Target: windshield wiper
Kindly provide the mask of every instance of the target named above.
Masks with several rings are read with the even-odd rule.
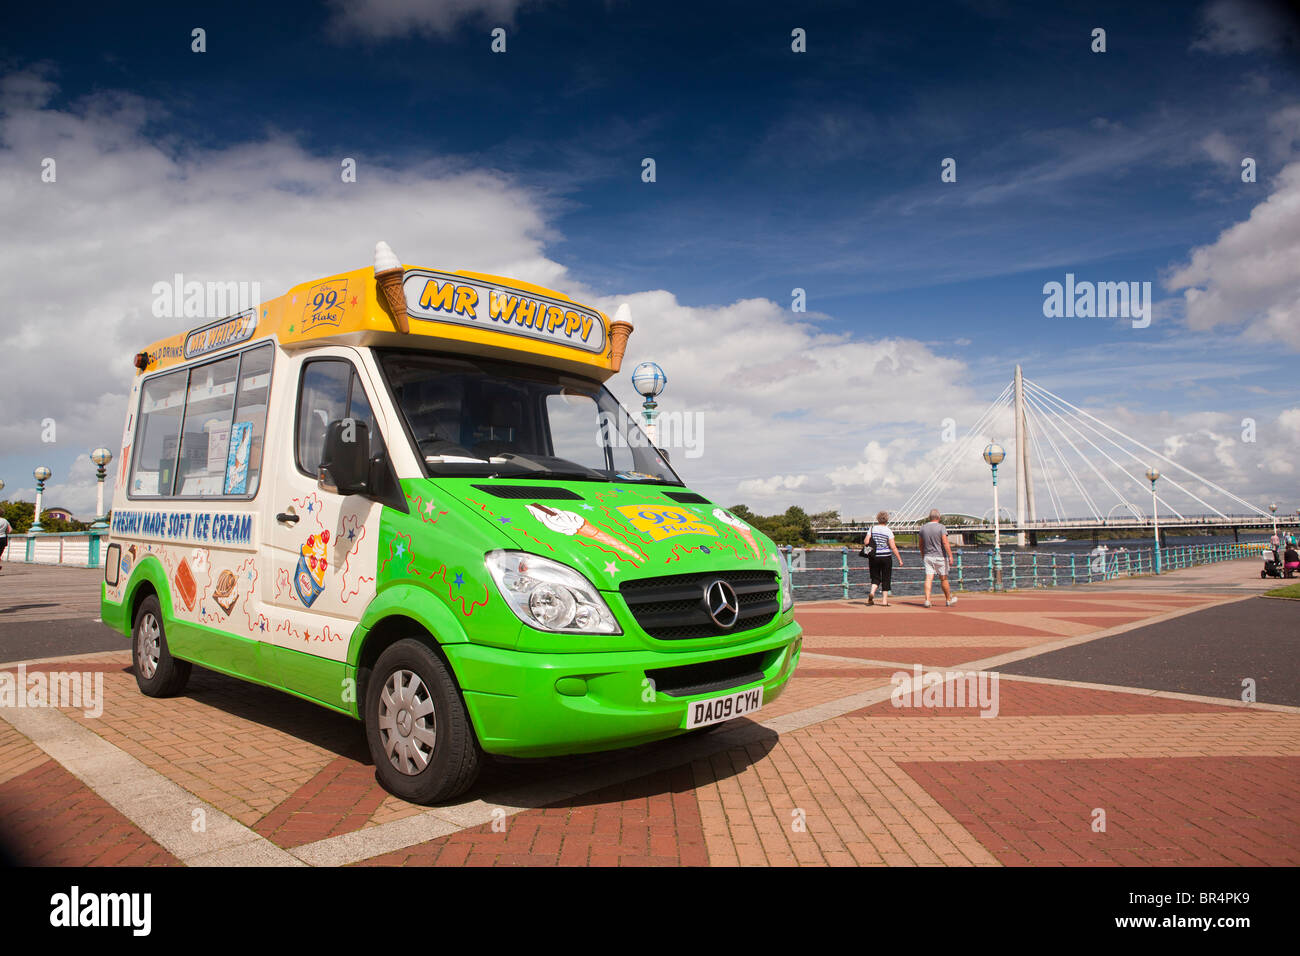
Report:
[[[605,475],[592,471],[546,470],[531,470],[520,473],[510,473],[501,477],[524,479],[539,478],[552,479],[598,481],[611,481]]]
[[[512,453],[507,453],[496,457],[494,462],[499,461],[524,470],[518,473],[510,473],[509,478],[529,478],[533,477],[559,479],[609,481],[607,477],[599,472],[573,461],[556,457],[523,455]]]

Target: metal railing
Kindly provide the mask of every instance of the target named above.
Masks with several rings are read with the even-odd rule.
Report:
[[[1112,551],[1067,553],[1004,549],[1000,553],[1002,591],[1073,585],[1155,573],[1153,547]],[[790,560],[795,582],[793,586],[796,600],[820,600],[866,596],[871,586],[868,561],[856,551],[845,548],[838,550],[793,550]],[[1200,565],[1262,556],[1263,544],[1213,543],[1160,548],[1160,571],[1165,572]],[[954,549],[954,560],[949,569],[950,586],[957,591],[996,591],[998,553],[992,550]],[[892,572],[892,594],[921,594],[924,571],[918,550],[899,549],[904,561],[902,568],[895,562]],[[934,590],[942,596],[936,580]]]
[[[1019,522],[1008,516],[1001,524],[1002,534],[1015,534],[1018,530],[1029,531],[1079,530],[1153,527],[1150,515],[1135,516],[1129,515],[1104,518],[1035,519]],[[1271,515],[1243,514],[1212,515],[1202,514],[1177,516],[1161,514],[1159,522],[1161,528],[1214,526],[1253,528],[1270,527],[1287,523],[1283,517],[1275,522]],[[850,519],[837,525],[814,526],[813,530],[820,534],[865,533],[875,521]],[[991,518],[946,523],[948,532],[972,531],[986,533],[994,531],[994,524]],[[914,532],[929,519],[922,516],[915,518],[894,518],[889,525],[896,531]]]
[[[10,536],[8,549],[3,558],[4,562],[59,565],[96,568],[102,567],[108,545],[109,528],[77,532],[14,534]]]

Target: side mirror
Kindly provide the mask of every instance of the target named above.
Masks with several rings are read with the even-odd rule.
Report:
[[[367,493],[368,489],[370,446],[367,424],[355,419],[344,419],[331,422],[327,427],[322,457],[318,473],[318,486],[324,491],[346,495]]]

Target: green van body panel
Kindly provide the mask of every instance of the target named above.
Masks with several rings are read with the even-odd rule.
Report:
[[[690,495],[685,488],[634,482],[536,481],[537,496],[506,497],[494,493],[495,485],[521,486],[521,480],[436,478],[401,481],[408,511],[385,508],[380,518],[375,594],[351,633],[345,660],[337,661],[174,619],[167,576],[156,557],[146,554],[133,570],[121,605],[102,600],[102,620],[129,637],[129,612],[141,583],[150,582],[159,595],[171,650],[179,658],[290,693],[357,718],[361,716],[356,681],[367,642],[385,622],[404,618],[414,636],[426,635],[436,643],[453,671],[481,746],[489,753],[534,757],[614,749],[683,734],[690,703],[761,686],[764,705],[779,697],[799,661],[802,634],[791,610],[781,610],[765,624],[737,634],[674,641],[656,639],[640,627],[618,589],[623,582],[712,571],[762,571],[779,580],[780,559],[773,542],[711,503],[681,503],[666,494]],[[552,634],[524,624],[501,596],[484,560],[492,550],[523,551],[561,562],[585,576],[602,595],[622,631],[611,635]],[[761,680],[681,698],[656,691],[646,671],[759,654]]]

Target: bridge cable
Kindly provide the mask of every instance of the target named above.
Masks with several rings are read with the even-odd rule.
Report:
[[[1228,516],[1208,502],[1198,496],[1173,478],[1172,476],[1166,475],[1165,478],[1169,483],[1184,494],[1216,514],[1220,517],[1227,518]],[[1091,430],[1110,443],[1123,451],[1141,465],[1144,461],[1130,450],[1103,433],[1087,422],[1068,412],[1063,413],[1059,412],[1057,414],[1069,414]],[[1167,507],[1181,520],[1185,520],[1184,516],[1165,499],[1157,494],[1157,501]],[[1139,478],[1126,471],[1124,472],[1140,486],[1146,488],[1143,484],[1143,478]],[[1042,393],[1046,391],[1035,386],[1035,394]],[[1046,401],[1041,395],[1038,395],[1040,401]],[[1057,401],[1064,401],[1051,396],[1052,400]],[[1194,473],[1188,472],[1190,474],[1199,479]],[[1122,467],[1115,463],[1119,467],[1124,470]],[[1104,456],[1106,452],[1101,452]]]
[[[1090,446],[1099,454],[1116,467],[1129,478],[1142,487],[1141,480],[1129,472],[1117,461],[1087,435],[1081,431],[1071,418],[1059,412],[1055,412],[1058,418],[1070,427],[1079,438]],[[1089,460],[1088,463],[1117,498],[1119,504],[1129,507],[1131,511],[1134,507],[1122,494]],[[1161,501],[1181,519],[1183,516],[1165,502]],[[1041,396],[1034,396],[1035,401],[1043,402]]]
[[[925,495],[933,494],[937,487],[941,485],[961,460],[970,443],[973,436],[977,434],[984,421],[1006,399],[1010,392],[1009,385],[981,415],[954,449],[941,461],[939,465],[905,501],[895,511],[896,515],[905,516],[910,508],[917,507]]]
[[[1052,437],[1051,433],[1045,427],[1042,429],[1044,439],[1047,441],[1062,468],[1065,472],[1067,477],[1071,479],[1077,488],[1079,487],[1078,481]],[[1026,401],[1026,408],[1031,410],[1036,417],[1041,417],[1042,413],[1038,412],[1034,405]]]
[[[965,458],[974,439],[981,437],[981,430],[999,408],[1009,403],[1013,387],[1010,383],[985,410],[949,454],[942,460],[940,464],[904,502],[893,513],[906,521],[915,520],[908,517],[908,510],[919,506],[926,496],[933,496],[947,486],[947,481],[953,471]]]
[[[1037,433],[1043,427],[1037,419],[1039,414],[1026,403],[1025,407],[1026,419],[1026,427],[1036,460],[1043,472],[1044,482],[1048,492],[1048,499],[1058,522],[1062,520],[1062,508],[1060,496],[1056,489],[1049,463],[1049,459],[1043,455]]]
[[[1137,440],[1063,399],[1046,389],[1026,380],[1032,387],[1073,410],[1121,436],[1143,450],[1163,461],[1254,512],[1262,518],[1271,518],[1268,513],[1213,482],[1194,472],[1170,458],[1150,448]],[[1217,509],[1212,509],[1224,517]]]
[[[1069,415],[1071,420],[1075,420],[1141,464],[1142,460],[1130,450],[1103,433],[1087,422],[1067,411],[1063,412],[1053,409],[1059,415]],[[1224,515],[1207,502],[1197,496],[1171,477],[1166,476],[1171,485],[1191,498],[1223,517]],[[1145,490],[1144,478],[1139,478],[1131,473],[1094,444],[1097,450],[1132,480]],[[1168,501],[1157,493],[1156,499],[1182,521],[1186,518]],[[1043,396],[1035,394],[1039,401],[1047,401]]]
[[[1099,522],[1102,518],[1099,510],[1091,496],[1081,483],[1063,454],[1060,459],[1074,483],[1085,504]],[[1087,458],[1074,444],[1055,421],[1049,416],[1045,416],[1045,420],[1049,423],[1059,436],[1082,460],[1096,471],[1096,469]],[[1027,394],[1026,401],[1030,400]]]
[[[973,439],[978,436],[985,423],[1009,398],[1011,387],[1007,386],[1003,391],[968,430],[965,436],[933,472],[898,509],[897,514],[905,517],[909,508],[919,507],[925,496],[932,495],[945,486],[948,478],[969,451]]]

